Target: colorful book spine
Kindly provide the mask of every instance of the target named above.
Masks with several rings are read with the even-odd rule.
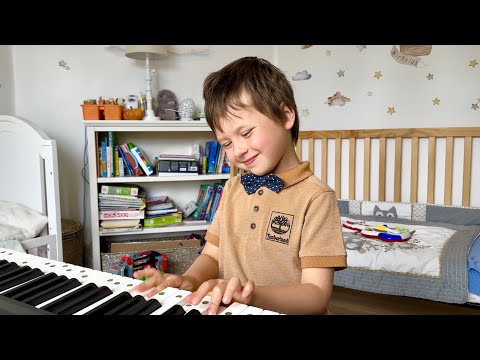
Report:
[[[132,169],[134,177],[135,176],[141,176],[143,173],[139,164],[136,158],[130,150],[128,145],[126,144],[122,144],[120,145],[125,157],[130,165]]]
[[[103,194],[124,195],[128,195],[137,196],[139,191],[138,187],[119,186],[117,185],[102,185],[101,187],[101,191],[99,191]]]
[[[143,219],[145,218],[145,214],[144,210],[127,210],[123,211],[103,210],[99,212],[99,219],[102,220],[124,219]]]
[[[107,146],[106,141],[102,141],[101,143],[102,159],[102,163],[101,170],[102,168],[101,177],[107,177]]]
[[[135,147],[130,150],[131,152],[135,157],[137,161],[141,167],[144,173],[148,176],[154,173],[154,168],[146,157],[138,147]]]

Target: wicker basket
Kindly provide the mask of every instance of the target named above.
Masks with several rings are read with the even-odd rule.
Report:
[[[400,52],[403,54],[414,56],[424,56],[429,55],[432,49],[432,45],[400,45]]]
[[[63,261],[69,263],[81,266],[83,266],[83,246],[82,231],[83,227],[80,222],[72,220],[66,219],[62,219],[61,223],[62,225],[62,233],[63,255]]]

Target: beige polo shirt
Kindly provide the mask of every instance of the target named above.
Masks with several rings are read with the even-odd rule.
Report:
[[[341,228],[341,222],[335,192],[323,181],[314,176],[309,167],[309,162],[305,161],[296,167],[277,174],[286,183],[280,192],[276,193],[265,187],[259,188],[255,193],[248,195],[240,181],[240,176],[233,177],[226,182],[219,207],[205,237],[208,242],[219,247],[219,278],[228,279],[237,276],[244,283],[249,279],[254,281],[256,285],[272,285],[300,283],[302,269],[313,267],[334,267],[337,271],[346,267],[346,255]]]

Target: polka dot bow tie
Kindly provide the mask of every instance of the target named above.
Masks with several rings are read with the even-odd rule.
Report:
[[[277,193],[282,189],[284,185],[284,181],[280,178],[274,174],[270,174],[263,176],[258,176],[251,173],[241,174],[241,182],[245,189],[248,195],[249,195],[255,192],[262,186],[264,186]]]

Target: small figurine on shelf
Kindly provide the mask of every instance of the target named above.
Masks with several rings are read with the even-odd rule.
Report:
[[[178,101],[175,94],[172,91],[164,89],[159,91],[157,95],[157,102],[156,115],[162,120],[176,120],[176,115],[178,108]]]

